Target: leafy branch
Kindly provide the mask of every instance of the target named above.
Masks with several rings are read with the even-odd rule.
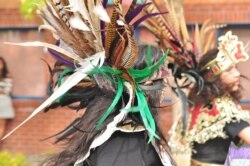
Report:
[[[21,0],[21,5],[20,9],[23,16],[28,19],[32,19],[35,15],[38,9],[38,5],[44,4],[44,0]]]

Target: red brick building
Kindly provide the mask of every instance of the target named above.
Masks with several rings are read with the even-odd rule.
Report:
[[[36,107],[39,106],[46,97],[47,85],[49,74],[46,65],[41,60],[41,58],[45,59],[52,65],[53,59],[41,48],[28,48],[2,44],[6,41],[11,42],[22,42],[40,40],[40,41],[49,40],[53,43],[50,33],[38,32],[38,26],[41,22],[38,17],[32,20],[25,20],[21,15],[19,11],[20,0],[12,0],[8,1],[0,0],[0,55],[6,59],[12,76],[14,80],[13,101],[16,113],[16,118],[8,122],[7,127],[7,132],[22,122],[25,118],[29,116]],[[78,115],[75,112],[64,109],[57,109],[45,114],[41,113],[28,122],[8,138],[0,143],[1,150],[6,149],[15,152],[21,152],[30,155],[38,155],[43,153],[52,152],[56,150],[52,140],[46,141],[40,141],[41,139],[53,134],[63,128]],[[186,0],[184,3],[185,16],[188,24],[199,23],[210,17],[214,22],[229,24],[228,28],[236,32],[242,40],[249,41],[250,33],[250,0],[210,0],[209,2],[204,0]],[[165,129],[167,138],[167,131],[172,122],[171,107],[160,112],[164,115],[161,124]],[[241,69],[249,78],[250,76],[246,71],[247,62]],[[244,100],[248,105],[250,97],[246,92]],[[244,82],[246,88],[249,83]]]

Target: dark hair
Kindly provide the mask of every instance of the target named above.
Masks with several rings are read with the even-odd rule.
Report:
[[[9,72],[7,66],[7,64],[3,57],[0,57],[0,64],[2,61],[3,67],[3,68],[0,72],[1,72],[0,75],[0,80],[4,78],[7,78]]]
[[[82,117],[75,119],[75,121],[70,124],[69,127],[59,134],[56,143],[64,139],[65,147],[62,151],[55,155],[45,161],[42,165],[51,166],[67,166],[72,165],[81,157],[86,154],[88,150],[96,135],[98,134],[106,128],[107,124],[111,122],[116,115],[118,111],[114,111],[105,121],[100,130],[96,130],[96,125],[98,121],[106,111],[112,102],[115,94],[111,93],[111,95],[100,89],[100,87],[95,84],[95,85],[86,88],[82,87],[74,87],[71,91],[70,95],[65,95],[61,100],[61,104],[52,104],[50,108],[55,108],[62,105],[68,105],[76,101],[80,102],[78,109],[82,109],[86,108],[84,113]],[[148,102],[152,114],[155,120],[156,119],[158,107],[160,103],[160,90],[152,90],[154,91],[147,92]],[[147,46],[139,46],[139,54],[136,63],[135,68],[141,69],[146,66],[146,54]],[[153,54],[152,59],[152,65],[163,56],[162,52],[158,48],[152,47],[151,49]],[[123,102],[127,96],[124,91],[122,98],[117,105],[115,109],[119,110],[124,103]],[[152,83],[157,84],[160,82],[158,81]],[[160,135],[162,133],[156,133]]]
[[[188,96],[189,99],[192,104],[202,103],[206,103],[211,102],[214,98],[222,96],[229,92],[232,98],[238,103],[241,97],[241,91],[242,87],[240,86],[239,90],[235,92],[231,92],[230,90],[232,85],[227,85],[223,83],[222,82],[219,78],[218,75],[213,81],[209,82],[205,80],[204,79],[205,82],[203,90],[198,94],[197,95],[198,91],[197,85],[192,88],[191,89]],[[209,51],[205,54],[202,57],[198,65],[199,74],[204,78],[205,75],[207,71],[202,69],[204,66],[212,60],[216,58],[217,55],[219,50],[217,48]]]

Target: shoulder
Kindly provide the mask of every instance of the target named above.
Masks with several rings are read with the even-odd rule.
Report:
[[[238,104],[233,101],[232,97],[228,96],[224,96],[216,98],[215,103],[218,108],[219,111],[222,112],[236,112],[240,110],[241,110],[241,109]]]
[[[215,98],[214,100],[216,103],[217,104],[233,104],[231,103],[235,104],[235,103],[232,98],[233,97],[231,97],[228,95],[224,96],[223,96]]]

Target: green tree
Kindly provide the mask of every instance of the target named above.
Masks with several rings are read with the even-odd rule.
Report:
[[[29,19],[33,18],[38,8],[38,5],[44,4],[44,0],[21,0],[21,12],[25,17]]]

